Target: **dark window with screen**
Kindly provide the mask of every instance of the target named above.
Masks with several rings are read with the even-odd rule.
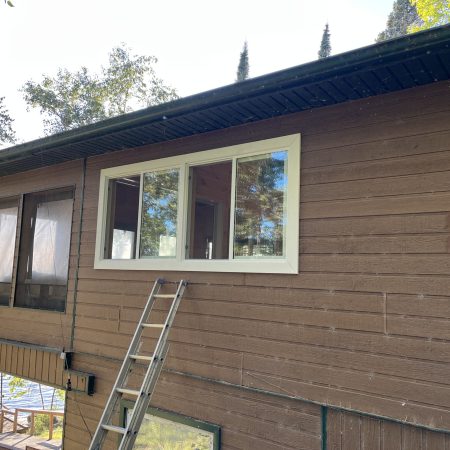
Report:
[[[0,200],[0,305],[8,307],[11,294],[11,287],[14,257],[14,253],[16,237],[18,206],[17,198],[13,200]]]
[[[16,292],[14,305],[20,307],[60,311],[64,311],[66,302],[73,204],[73,190],[64,189],[28,194],[24,196],[17,278]]]

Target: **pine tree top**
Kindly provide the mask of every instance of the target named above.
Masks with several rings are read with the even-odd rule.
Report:
[[[331,45],[330,38],[329,25],[330,24],[326,23],[323,33],[319,51],[318,54],[318,58],[320,59],[328,57],[331,55]]]
[[[246,40],[244,43],[243,49],[240,54],[239,64],[238,65],[236,78],[236,82],[238,82],[246,80],[249,76],[249,66],[248,49],[248,45]]]

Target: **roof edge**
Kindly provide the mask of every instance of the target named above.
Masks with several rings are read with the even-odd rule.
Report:
[[[191,111],[200,110],[206,106],[210,107],[219,104],[225,100],[229,102],[245,97],[250,97],[260,92],[287,86],[292,82],[298,83],[302,82],[315,81],[329,77],[338,72],[355,70],[359,66],[395,58],[399,53],[420,51],[424,52],[429,45],[435,46],[441,42],[447,42],[450,38],[450,24],[443,26],[375,44],[353,50],[253,78],[243,81],[195,94],[169,102],[111,118],[88,125],[0,150],[0,161],[4,162],[18,160],[62,146],[74,144],[97,137],[110,134],[157,120],[163,120]]]

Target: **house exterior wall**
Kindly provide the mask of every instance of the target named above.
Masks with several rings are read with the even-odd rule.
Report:
[[[68,392],[64,449],[85,449],[94,431],[154,279],[161,277],[174,281],[184,278],[190,281],[171,332],[169,356],[152,403],[156,406],[217,424],[222,427],[222,449],[323,449],[324,426],[328,431],[327,449],[350,449],[366,439],[377,450],[377,440],[349,423],[362,423],[355,411],[440,430],[450,430],[450,278],[449,240],[450,204],[450,83],[443,83],[318,109],[176,141],[99,156],[87,161],[76,313],[73,368],[96,374],[96,392],[93,397]],[[194,272],[93,270],[100,169],[301,132],[301,146],[299,275]],[[30,340],[26,332],[1,327],[1,338]],[[352,412],[329,412],[325,424],[322,403]],[[335,430],[345,430],[346,442],[356,442],[353,447],[340,445]],[[9,317],[22,320],[18,312],[0,309],[0,320]],[[41,325],[45,337],[36,337],[47,344],[57,337]],[[446,434],[420,431],[440,443]],[[56,168],[42,169],[39,184]],[[384,429],[394,425],[387,420],[373,419]],[[49,313],[31,312],[42,324]],[[79,178],[81,163],[74,162],[74,176]],[[18,184],[23,175],[12,177]]]
[[[74,205],[73,210],[67,298],[66,309],[65,313],[24,308],[0,306],[0,339],[30,343],[37,345],[60,349],[68,349],[71,345],[71,334],[73,321],[74,291],[78,252],[80,207],[81,203],[82,161],[72,161],[60,165],[8,176],[0,177],[0,198],[13,197],[19,197],[23,194],[65,187],[74,187]],[[15,281],[17,258],[13,270],[13,285]]]

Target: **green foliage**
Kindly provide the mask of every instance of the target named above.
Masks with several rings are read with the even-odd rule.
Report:
[[[8,0],[4,0],[5,4],[6,4],[11,7],[14,7],[14,3],[13,5],[12,1]]]
[[[235,243],[234,250],[236,256],[283,256],[284,210],[285,190],[287,186],[287,179],[285,175],[286,163],[286,154],[282,151],[260,157],[252,157],[238,160],[236,180],[235,223]]]
[[[179,175],[178,170],[169,170],[169,171],[146,173],[144,177],[142,222],[141,231],[141,256],[175,256],[167,254],[161,254],[161,239],[166,239],[170,247],[170,241],[176,239],[177,210],[178,196],[178,181]]]
[[[418,24],[420,20],[415,6],[411,4],[409,0],[395,0],[393,6],[392,12],[389,14],[385,30],[378,35],[375,42],[380,42],[402,36],[407,34],[409,28],[414,24]]]
[[[16,140],[15,133],[12,127],[13,120],[10,116],[8,111],[4,105],[4,97],[0,97],[0,143],[9,143],[13,144]]]
[[[17,399],[23,397],[26,393],[27,395],[28,390],[27,388],[28,384],[26,380],[15,376],[12,376],[10,379],[8,384],[11,396],[11,397]]]
[[[177,98],[175,90],[165,85],[161,79],[157,77],[153,66],[157,63],[157,59],[153,56],[134,56],[130,55],[130,49],[124,46],[114,48],[109,56],[109,66],[103,69],[103,77],[102,81],[107,101],[107,117],[126,113],[132,111],[134,106],[149,106],[164,103]]]
[[[177,423],[146,416],[146,418],[137,437],[134,449],[137,450],[209,450],[211,447],[211,437],[200,430],[196,430],[192,428],[177,424]]]
[[[157,77],[153,66],[158,60],[152,56],[143,56],[131,55],[130,49],[123,45],[112,50],[109,56],[109,63],[107,67],[102,67],[100,75],[91,74],[86,67],[72,73],[66,69],[59,69],[55,77],[45,75],[41,82],[27,81],[22,89],[26,103],[32,108],[39,108],[43,116],[43,121],[46,134],[51,134],[68,130],[92,123],[113,116],[126,113],[138,108],[163,103],[177,98],[175,90],[165,85],[161,79]]]
[[[320,59],[325,58],[330,56],[331,52],[331,48],[330,35],[328,22],[325,26],[323,33],[319,51],[318,54],[318,58]]]
[[[49,433],[50,417],[46,414],[36,414],[34,419],[35,423],[34,435],[48,438]],[[53,439],[62,439],[62,432],[63,424],[61,419],[55,417],[54,422]]]
[[[244,81],[244,80],[248,79],[249,75],[249,66],[248,45],[246,40],[244,44],[242,52],[240,53],[240,57],[237,71],[236,82]]]
[[[411,4],[417,9],[417,12],[421,20],[421,23],[413,23],[408,29],[409,32],[415,32],[426,29],[432,28],[432,27],[444,25],[450,22],[450,4],[449,0],[411,0]]]

